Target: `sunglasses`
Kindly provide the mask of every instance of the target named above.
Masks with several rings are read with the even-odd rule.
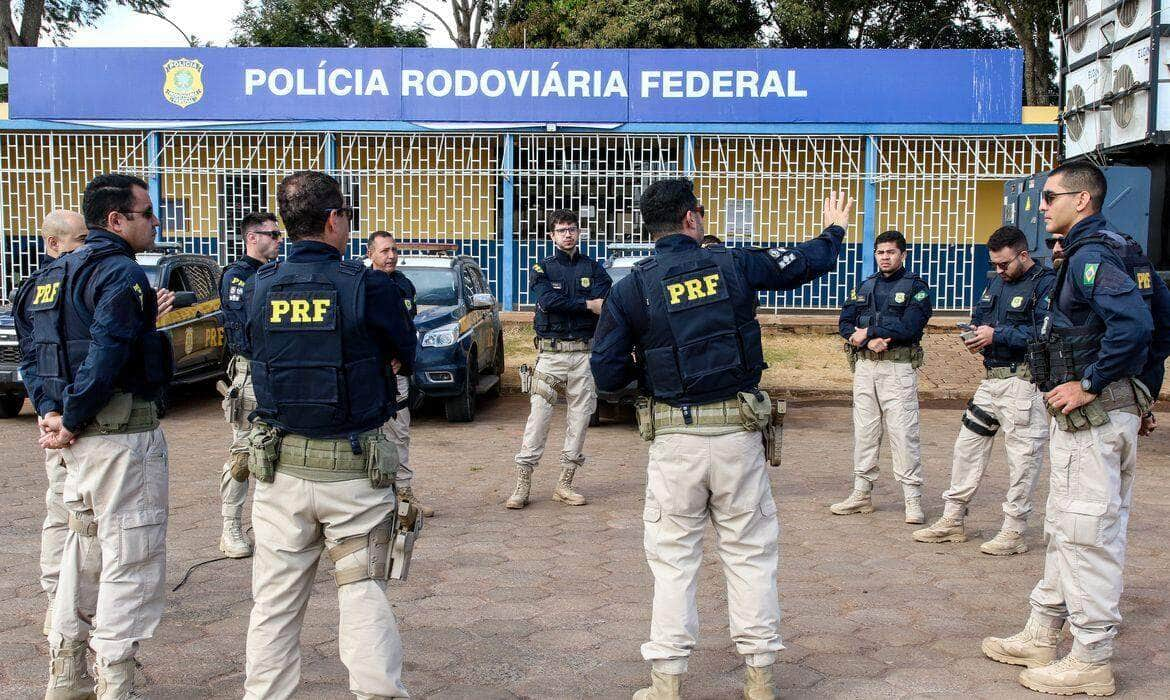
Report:
[[[321,210],[328,215],[335,212],[351,221],[353,217],[353,208],[347,205],[344,206],[325,208]]]
[[[284,232],[279,230],[273,231],[265,231],[257,230],[250,232],[260,235],[264,235],[269,237],[275,240],[279,240],[284,234]]]
[[[1057,192],[1045,190],[1040,194],[1045,203],[1050,205],[1054,203],[1057,197],[1067,195],[1072,195],[1079,194],[1083,191],[1075,191]]]
[[[1045,239],[1045,244],[1047,248],[1051,250],[1055,248],[1055,246],[1061,239],[1057,237],[1049,237]]]
[[[1024,251],[1021,251],[1007,261],[1003,262],[996,262],[992,263],[994,268],[998,270],[1007,270],[1014,261],[1019,258]]]
[[[131,215],[141,215],[147,219],[153,219],[154,215],[153,206],[149,206],[142,211],[126,210],[120,210],[118,212],[128,216]]]
[[[693,211],[695,211],[702,217],[706,218],[706,211],[704,205],[699,204],[694,207]]]

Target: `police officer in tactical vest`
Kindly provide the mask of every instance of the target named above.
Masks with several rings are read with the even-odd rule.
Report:
[[[224,395],[223,408],[226,420],[232,426],[233,436],[228,459],[223,465],[220,482],[221,510],[223,524],[219,550],[230,558],[243,558],[252,555],[252,545],[243,533],[242,518],[248,487],[247,459],[248,455],[247,436],[250,430],[249,414],[256,408],[250,369],[250,350],[245,332],[247,305],[251,295],[248,282],[262,265],[278,257],[282,234],[276,216],[269,212],[251,212],[244,216],[239,225],[239,234],[244,244],[244,255],[223,270],[219,286],[220,303],[224,327],[226,348],[231,358],[228,365],[228,384],[222,388]]]
[[[22,365],[33,369],[22,374],[32,404],[39,417],[45,416],[38,407],[44,400],[43,389],[35,373],[36,349],[32,341],[33,318],[27,304],[22,299],[22,294],[35,293],[38,277],[59,257],[80,247],[89,233],[83,216],[76,212],[61,209],[52,211],[44,220],[40,231],[45,251],[39,258],[38,269],[23,279],[14,296],[13,309],[24,313],[13,313],[14,326],[22,346]],[[46,515],[42,525],[40,563],[41,571],[40,585],[49,600],[43,627],[44,636],[51,633],[51,613],[59,576],[61,558],[68,531],[68,508],[64,505],[63,492],[67,470],[64,459],[59,449],[45,449],[45,468],[49,484],[45,495]]]
[[[851,295],[840,313],[839,327],[853,371],[854,482],[850,497],[829,507],[834,514],[873,513],[871,494],[879,469],[878,462],[883,430],[889,436],[895,479],[902,484],[906,523],[923,523],[926,519],[921,507],[922,473],[920,450],[917,368],[923,363],[923,353],[920,343],[926,324],[932,313],[930,289],[925,280],[905,268],[906,240],[901,232],[890,230],[876,236],[875,255],[878,272],[866,279]]]
[[[1142,418],[1161,389],[1162,367],[1170,340],[1170,293],[1133,239],[1117,234],[1100,213],[1108,189],[1103,173],[1090,163],[1076,162],[1057,167],[1044,183],[1040,207],[1047,231],[1059,240],[1055,256],[1061,257],[1051,310],[1028,354],[1031,371],[1052,416],[1050,447],[1051,473],[1045,525],[1046,549],[1043,577],[1031,592],[1031,613],[1023,630],[1007,638],[984,638],[982,652],[996,661],[1029,667],[1018,676],[1024,686],[1045,693],[1111,695],[1116,691],[1111,661],[1118,627],[1128,521],[1136,464],[1137,437],[1142,429]],[[1069,655],[1056,659],[1062,628],[1067,621],[1073,641]]]
[[[397,508],[394,484],[398,453],[379,429],[394,412],[394,370],[410,371],[415,352],[415,333],[396,288],[386,275],[369,270],[361,261],[341,259],[350,235],[351,209],[345,204],[338,181],[322,172],[298,171],[280,182],[277,205],[291,242],[286,261],[264,264],[252,279],[247,324],[256,407],[251,434],[249,470],[257,479],[252,518],[254,527],[253,606],[247,638],[245,696],[249,698],[290,697],[296,690],[300,675],[299,631],[320,555],[325,551],[334,563],[340,613],[338,640],[341,659],[349,671],[349,689],[359,698],[407,696],[402,680],[403,649],[386,591],[387,579],[404,572],[419,520],[413,507]]]
[[[96,178],[87,185],[82,201],[88,230],[86,244],[46,266],[21,293],[16,315],[32,319],[25,373],[40,418],[41,447],[60,450],[66,466],[64,496],[69,515],[49,638],[52,661],[47,698],[124,698],[132,696],[137,645],[152,636],[164,609],[165,549],[168,500],[167,445],[158,421],[155,399],[172,375],[172,354],[167,335],[156,331],[157,298],[133,255],[152,247],[157,224],[146,182],[136,177],[110,173]],[[96,686],[85,671],[87,646],[96,652]]]
[[[396,397],[397,413],[386,422],[382,430],[398,449],[400,461],[396,479],[397,494],[400,500],[413,503],[424,517],[434,516],[434,510],[419,501],[413,492],[412,481],[414,473],[409,464],[409,455],[411,416],[409,406],[410,383],[408,374],[396,375]],[[367,241],[367,255],[373,269],[387,273],[398,289],[409,317],[413,320],[417,314],[415,302],[417,291],[410,279],[398,269],[399,250],[395,236],[382,230],[371,233]]]
[[[643,657],[652,663],[651,684],[633,696],[643,700],[676,698],[698,634],[698,619],[694,594],[706,521],[712,520],[718,535],[715,545],[726,569],[731,635],[746,664],[745,698],[772,698],[775,692],[771,669],[781,648],[777,578],[779,529],[761,432],[773,436],[773,404],[757,387],[765,365],[754,302],[757,290],[791,290],[836,268],[853,201],[833,195],[824,203],[824,233],[791,249],[701,248],[706,216],[687,179],[657,181],[645,190],[640,205],[645,230],[655,239],[655,256],[636,264],[632,273],[615,285],[603,309],[594,338],[591,366],[601,390],[617,391],[636,378],[648,397],[638,402],[639,429],[644,439],[651,440],[644,517],[646,558],[655,579],[650,641],[641,646]]]
[[[955,446],[950,486],[944,494],[944,514],[933,524],[912,534],[915,541],[933,543],[968,541],[964,523],[967,506],[977,489],[990,458],[993,439],[1002,426],[1009,470],[1009,486],[1003,507],[1004,519],[999,533],[981,545],[981,552],[992,555],[1009,555],[1027,552],[1024,534],[1048,436],[1048,418],[1040,392],[1032,382],[1026,359],[1027,345],[1034,340],[1048,311],[1055,274],[1052,269],[1036,263],[1031,258],[1025,233],[1014,226],[1005,226],[993,232],[987,244],[992,265],[996,272],[974,308],[969,329],[964,332],[963,341],[970,352],[982,352],[985,375],[964,413]]]
[[[534,370],[521,367],[522,382],[529,386],[530,408],[520,451],[515,457],[518,475],[515,490],[505,504],[508,509],[524,509],[529,499],[532,473],[543,455],[554,405],[563,391],[567,404],[566,432],[560,457],[561,471],[552,499],[571,506],[585,505],[585,497],[573,489],[574,474],[584,463],[583,445],[589,420],[596,407],[596,389],[589,365],[590,343],[604,299],[613,283],[601,263],[581,252],[578,246],[579,230],[577,213],[567,210],[556,210],[549,217],[550,237],[555,247],[554,254],[532,266],[530,273],[530,296],[536,303],[534,326],[539,354]]]

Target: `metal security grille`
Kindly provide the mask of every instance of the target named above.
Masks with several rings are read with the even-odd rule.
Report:
[[[142,140],[141,134],[115,133],[0,132],[0,272],[0,297],[9,302],[12,289],[36,267],[39,254],[44,251],[40,236],[42,219],[53,209],[62,208],[79,211],[85,184],[97,174],[115,170],[124,165],[133,170],[141,170],[145,153],[138,150]]]
[[[763,306],[768,309],[823,309],[840,307],[849,291],[858,283],[862,262],[860,248],[865,141],[859,137],[761,136],[707,136],[694,138],[694,177],[699,198],[707,210],[707,231],[721,237],[729,244],[773,247],[793,245],[820,234],[823,201],[830,191],[845,191],[857,201],[845,248],[836,270],[813,283],[788,293],[764,295]]]
[[[965,310],[971,307],[973,295],[982,290],[983,280],[974,280],[977,233],[986,238],[990,231],[976,231],[976,216],[980,195],[1002,198],[1001,181],[1053,167],[1056,143],[1051,139],[992,137],[882,137],[879,150],[877,205],[875,233],[894,228],[904,233],[910,246],[909,267],[925,277],[933,289],[936,310]]]

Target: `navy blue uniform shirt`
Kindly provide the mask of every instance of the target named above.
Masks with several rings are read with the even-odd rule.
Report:
[[[244,255],[224,269],[220,282],[219,292],[225,329],[227,349],[231,354],[248,356],[249,352],[245,329],[251,288],[247,283],[264,263],[260,260]]]
[[[585,301],[606,298],[613,282],[601,263],[575,250],[570,254],[556,248],[553,255],[532,266],[530,273],[530,298],[534,300],[537,308],[534,329],[538,337],[565,340],[588,340],[597,326],[598,316],[588,309]]]
[[[1151,344],[1153,325],[1150,311],[1121,259],[1112,247],[1103,241],[1078,247],[1062,264],[1068,268],[1061,273],[1062,286],[1054,292],[1051,320],[1052,329],[1102,324],[1104,329],[1096,359],[1085,368],[1084,377],[1088,379],[1091,393],[1098,394],[1111,382],[1128,377],[1137,377],[1145,367]],[[1080,221],[1071,228],[1062,245],[1065,251],[1072,249],[1078,242],[1102,229],[1111,230],[1103,216],[1095,214]]]
[[[921,339],[926,325],[932,314],[931,291],[926,282],[918,278],[914,283],[907,301],[905,310],[900,317],[885,313],[880,323],[867,326],[866,346],[872,338],[889,338],[892,347],[913,345]],[[858,303],[856,290],[843,306],[839,319],[839,334],[848,340],[857,328],[857,317],[868,309],[867,303]],[[879,313],[885,306],[896,283],[906,277],[907,269],[903,267],[888,275],[878,272],[870,278],[877,278],[874,293],[875,307]]]
[[[645,300],[639,292],[635,275],[631,274],[614,285],[605,301],[594,338],[591,365],[597,387],[601,391],[618,391],[638,377],[630,355],[634,346],[643,344],[643,334],[648,330],[634,321],[644,312]],[[845,230],[839,226],[830,226],[816,238],[776,254],[769,250],[748,248],[732,248],[730,252],[747,285],[756,291],[793,289],[837,267]],[[699,243],[685,234],[671,234],[655,241],[655,255],[663,255],[699,248]],[[759,381],[759,372],[743,384],[745,390],[755,388]]]
[[[974,307],[971,319],[972,326],[989,325],[994,327],[992,344],[982,349],[985,366],[989,368],[1007,361],[1018,363],[1025,362],[1027,344],[1035,340],[1050,309],[1051,296],[1057,277],[1050,269],[1036,262],[1019,280],[1012,282],[991,281],[980,301]],[[1004,313],[1006,309],[1011,309],[1017,296],[1014,292],[1022,287],[1031,287],[1033,281],[1035,285],[1032,294],[1035,300],[1029,315]],[[990,310],[984,300],[990,301],[991,290],[998,287],[1000,298],[995,300],[995,308]],[[1021,299],[1019,305],[1024,307],[1032,303],[1032,299]]]

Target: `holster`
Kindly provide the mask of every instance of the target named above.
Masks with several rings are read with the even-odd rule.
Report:
[[[857,350],[849,342],[844,343],[844,348],[849,366],[851,372],[855,372],[857,361]]]
[[[1050,365],[1048,356],[1047,343],[1043,340],[1035,340],[1027,343],[1026,360],[1034,384],[1042,391],[1049,391],[1053,388]]]
[[[249,471],[260,482],[269,483],[273,481],[279,459],[280,447],[280,435],[277,429],[260,422],[254,422],[247,438],[248,462]]]
[[[532,368],[526,364],[522,364],[518,369],[520,380],[520,388],[522,393],[527,394],[531,393],[532,375]]]
[[[648,442],[653,441],[655,434],[653,415],[653,399],[646,396],[639,396],[635,402],[635,413],[637,424],[638,432],[641,439]]]
[[[781,466],[781,457],[783,434],[783,424],[786,411],[786,402],[782,400],[772,401],[772,409],[769,423],[762,432],[766,459],[773,468]]]
[[[748,431],[762,431],[770,424],[772,412],[772,403],[767,392],[758,390],[754,392],[739,392],[738,396],[740,404],[740,415],[744,429]]]
[[[400,456],[396,445],[388,439],[384,433],[377,431],[371,438],[366,446],[367,470],[372,488],[386,488],[395,486],[396,475],[400,461]]]
[[[391,563],[389,578],[396,580],[406,580],[415,542],[420,535],[424,518],[414,504],[399,499],[394,529],[394,538],[391,544]]]
[[[147,432],[159,426],[157,406],[154,402],[139,398],[125,392],[114,393],[105,406],[97,413],[92,422],[83,432],[83,434],[125,434]]]

